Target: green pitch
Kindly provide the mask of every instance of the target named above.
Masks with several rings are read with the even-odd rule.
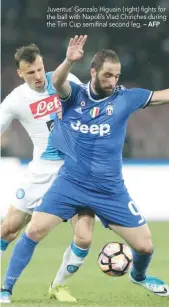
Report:
[[[113,241],[123,241],[111,231],[103,229],[100,223],[96,223],[91,250],[85,264],[77,273],[74,277],[68,280],[68,284],[72,293],[78,300],[78,304],[63,304],[52,300],[48,300],[47,293],[48,287],[60,264],[64,250],[72,240],[71,227],[68,223],[61,225],[56,229],[44,240],[40,243],[35,252],[31,262],[28,267],[23,273],[14,290],[12,307],[28,307],[32,306],[39,307],[58,307],[56,306],[65,307],[73,306],[82,307],[86,306],[93,307],[105,307],[109,306],[114,307],[169,307],[169,297],[159,297],[138,286],[131,283],[128,279],[128,275],[117,278],[113,278],[105,275],[100,270],[97,263],[97,257],[100,250],[104,244]],[[157,276],[161,278],[169,284],[169,223],[150,223],[155,249],[155,253],[148,273]],[[12,245],[3,256],[2,263],[2,276],[4,276],[4,272],[11,254],[12,249]]]

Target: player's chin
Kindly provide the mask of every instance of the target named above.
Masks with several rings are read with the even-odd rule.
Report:
[[[44,82],[36,82],[34,86],[35,90],[38,89],[43,89],[44,87]]]
[[[110,88],[112,89],[106,89],[104,90],[105,94],[105,96],[110,96],[113,92],[114,89]]]
[[[35,82],[35,86],[38,87],[43,87],[41,86],[45,83],[42,81],[37,81],[39,82]]]

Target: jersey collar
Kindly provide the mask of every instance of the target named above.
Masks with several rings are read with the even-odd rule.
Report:
[[[91,88],[91,84],[90,80],[87,84],[87,92],[89,97],[92,101],[97,102],[104,101],[110,97],[111,96],[104,97],[106,98],[98,99],[94,99],[91,94],[91,90],[92,92]],[[98,96],[94,94],[96,97]]]

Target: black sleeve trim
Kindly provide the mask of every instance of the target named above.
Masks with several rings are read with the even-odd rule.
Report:
[[[144,106],[143,105],[143,109],[144,109],[149,106],[150,102],[151,104],[151,99],[153,95],[154,92],[152,92],[149,98],[148,99],[148,100]]]

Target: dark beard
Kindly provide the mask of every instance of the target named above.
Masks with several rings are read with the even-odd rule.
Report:
[[[104,98],[110,96],[113,92],[113,88],[112,90],[112,93],[110,94],[109,94],[102,89],[100,85],[100,82],[98,78],[97,77],[94,85],[95,90],[99,96],[100,98]]]

